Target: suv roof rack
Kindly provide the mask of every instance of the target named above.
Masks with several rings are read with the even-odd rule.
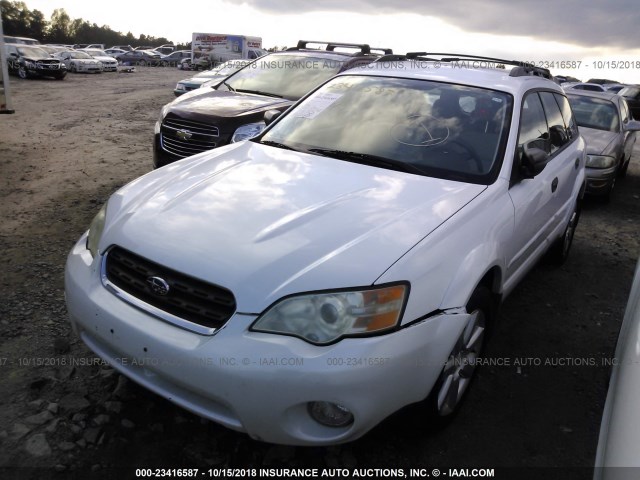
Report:
[[[371,52],[382,52],[383,55],[393,55],[393,50],[390,48],[386,48],[372,47],[370,48]]]
[[[468,60],[480,60],[515,66],[515,68],[510,71],[509,75],[513,77],[522,76],[538,76],[553,80],[553,77],[548,69],[536,66],[530,63],[516,60],[509,60],[491,57],[452,53],[409,52],[405,55],[407,59],[421,59],[433,61],[448,62],[454,62]],[[428,58],[431,55],[443,57],[438,59]]]
[[[360,54],[367,54],[371,53],[371,47],[367,44],[356,44],[336,42],[319,41],[299,40],[296,47],[287,48],[287,51],[294,50],[298,50],[305,49],[309,48],[307,44],[318,44],[327,45],[325,50],[330,51],[334,51],[337,47],[358,49]],[[375,49],[378,50],[384,50],[382,49]],[[339,53],[345,53],[344,51]]]

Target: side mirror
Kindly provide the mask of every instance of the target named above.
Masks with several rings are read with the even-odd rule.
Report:
[[[563,126],[555,125],[549,128],[550,138],[551,144],[557,147],[561,147],[568,142],[568,135],[566,130]]]
[[[640,131],[640,121],[636,120],[630,120],[628,123],[623,125],[624,132],[625,131]]]
[[[279,117],[282,113],[282,112],[278,110],[273,109],[265,112],[264,117],[264,121],[267,126],[269,125]]]
[[[547,152],[537,147],[524,146],[523,151],[521,167],[522,167],[522,178],[533,178],[544,170],[548,161],[549,156]]]

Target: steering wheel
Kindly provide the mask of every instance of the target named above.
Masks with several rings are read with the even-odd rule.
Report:
[[[477,173],[483,173],[484,169],[484,166],[474,148],[458,139],[452,139],[447,142],[447,144],[452,145],[456,145],[467,154],[469,158],[473,161],[477,169]]]

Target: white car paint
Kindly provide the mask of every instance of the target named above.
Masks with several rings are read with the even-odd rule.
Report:
[[[631,468],[636,469],[640,468],[640,458],[638,454],[638,433],[640,429],[640,418],[637,413],[640,396],[640,262],[638,262],[618,340],[600,431],[596,457],[594,479],[599,480],[622,480],[633,476]]]
[[[73,328],[90,348],[124,374],[188,410],[259,439],[275,443],[313,445],[340,443],[358,438],[399,408],[427,397],[471,316],[465,307],[482,278],[490,271],[492,294],[505,297],[554,241],[562,237],[584,188],[585,143],[579,136],[561,150],[535,178],[511,184],[512,157],[516,150],[522,95],[540,89],[563,93],[553,82],[534,76],[511,77],[502,69],[419,68],[408,64],[386,70],[358,69],[344,75],[400,76],[490,87],[514,95],[505,159],[496,179],[489,186],[428,177],[285,150],[249,141],[222,147],[170,164],[130,183],[110,198],[95,259],[87,248],[87,233],[78,241],[68,258],[65,280],[67,302]],[[315,345],[295,337],[249,330],[254,321],[273,304],[289,294],[389,284],[397,282],[409,284],[410,292],[397,329],[374,336],[343,339],[327,345]],[[177,271],[230,289],[236,297],[237,310],[221,329],[210,332],[171,319],[141,304],[123,300],[102,278],[103,255],[114,244]],[[355,419],[350,426],[335,428],[319,425],[306,410],[309,401],[332,401],[349,408]],[[335,363],[344,358],[378,359],[355,365]]]

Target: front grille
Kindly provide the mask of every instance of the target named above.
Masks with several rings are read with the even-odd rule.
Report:
[[[36,62],[36,67],[40,69],[60,69],[60,64],[56,62],[44,61],[40,61]]]
[[[163,120],[161,127],[161,144],[163,149],[171,154],[182,158],[215,148],[218,142],[219,132],[218,127],[199,122],[186,120],[169,115]]]
[[[109,250],[104,260],[105,264],[104,273],[108,281],[119,289],[145,303],[181,319],[209,328],[218,329],[232,316],[236,308],[236,303],[232,292],[222,287],[202,281],[168,268],[139,256],[120,247],[115,247]],[[161,295],[154,293],[149,282],[150,277],[158,277],[164,280],[169,287],[167,295]]]

